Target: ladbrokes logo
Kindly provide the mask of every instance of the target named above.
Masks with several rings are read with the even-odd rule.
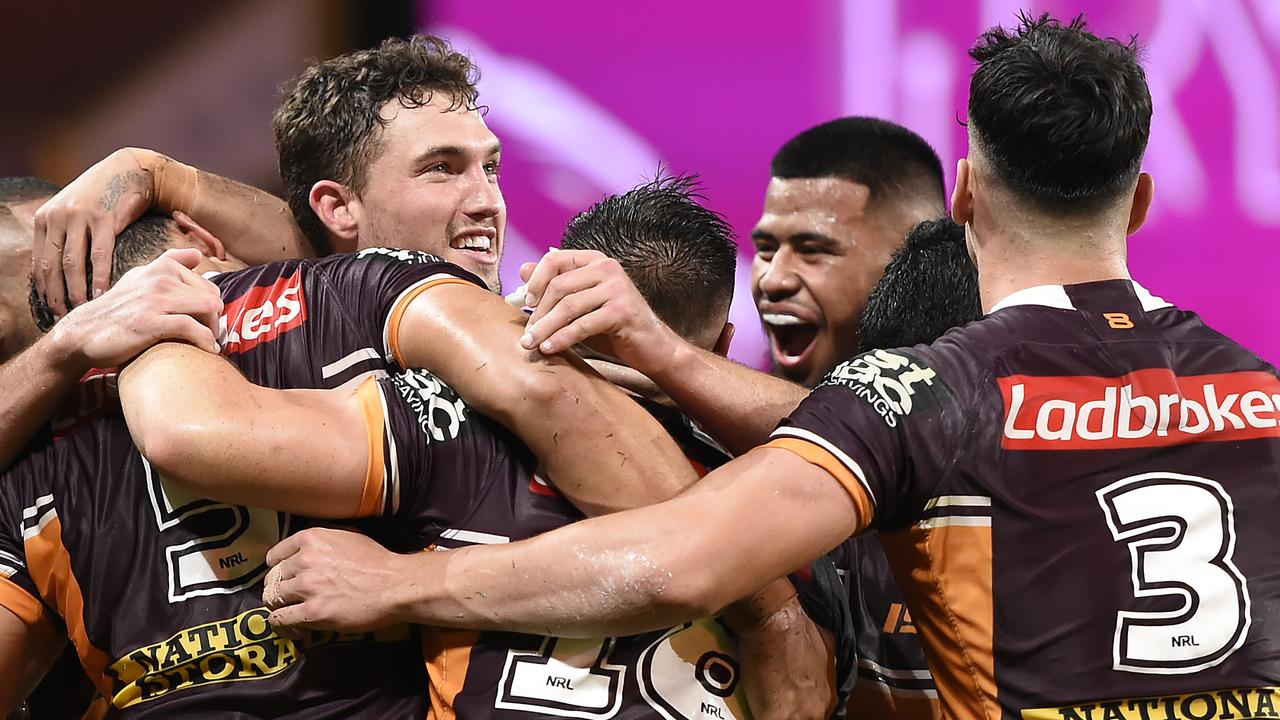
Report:
[[[305,652],[314,647],[369,642],[386,642],[403,640],[408,637],[407,627],[399,626],[372,633],[357,634],[305,631],[302,639],[296,641],[276,635],[268,622],[269,610],[258,608],[234,617],[182,630],[165,641],[137,649],[116,661],[111,667],[122,686],[113,699],[115,708],[122,708],[161,697],[170,693],[216,682],[263,679],[285,671],[298,662]]]
[[[1280,381],[1268,373],[1255,371],[1179,377],[1166,369],[1148,369],[1116,378],[1012,376],[998,379],[1005,407],[1002,447],[1021,450],[1110,449],[1165,446],[1204,441],[1233,441],[1280,436]]]
[[[260,343],[270,341],[282,334],[303,325],[307,317],[306,305],[302,287],[301,268],[289,276],[281,278],[271,285],[252,288],[249,292],[227,304],[220,320],[220,337],[224,353],[234,353],[245,352]]]
[[[897,427],[898,418],[935,404],[935,392],[944,386],[933,370],[902,354],[878,350],[863,355],[839,365],[828,375],[823,384],[838,384],[850,388],[858,396],[870,403],[890,427]]]

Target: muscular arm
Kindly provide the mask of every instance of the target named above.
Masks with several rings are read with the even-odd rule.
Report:
[[[396,325],[397,347],[405,366],[427,368],[446,381],[478,411],[510,427],[546,465],[549,477],[584,513],[597,514],[661,501],[691,484],[697,476],[674,442],[644,410],[570,354],[550,357],[519,348],[524,316],[481,288],[467,284],[444,284],[418,294]],[[369,456],[365,423],[356,392],[277,390],[252,385],[225,361],[185,347],[171,346],[151,350],[120,375],[121,401],[134,438],[148,459],[170,478],[209,498],[325,517],[351,517],[359,504]]]
[[[617,262],[595,251],[560,251],[546,255],[534,268],[528,264],[521,270],[528,281],[529,303],[536,307],[529,320],[524,346],[556,353],[592,337],[606,337],[612,354],[651,378],[683,409],[732,452],[739,454],[763,442],[774,428],[809,392],[799,385],[755,371],[719,355],[693,346],[659,320]]]
[[[93,166],[41,207],[35,217],[35,234],[32,257],[36,286],[57,316],[87,300],[88,260],[92,262],[92,285],[95,295],[107,290],[116,235],[150,209],[163,213],[184,212],[220,239],[231,253],[251,264],[314,254],[283,200],[257,189],[183,164],[151,150],[124,147]]]
[[[631,634],[674,625],[711,614],[836,546],[858,525],[859,513],[846,491],[831,475],[789,451],[775,448],[759,448],[715,471],[681,496],[657,505],[580,522],[522,542],[498,546],[470,547],[448,552],[389,556],[385,587],[361,587],[362,596],[377,595],[392,606],[388,615],[372,614],[368,607],[330,603],[315,590],[330,581],[325,572],[330,552],[299,552],[312,544],[328,542],[333,532],[314,531],[287,539],[269,553],[267,562],[276,566],[280,607],[273,614],[273,624],[350,629],[396,621],[579,637]]]
[[[6,608],[0,607],[0,714],[6,715],[18,707],[34,689],[56,660],[67,639],[49,619],[43,618],[34,625],[30,625]]]

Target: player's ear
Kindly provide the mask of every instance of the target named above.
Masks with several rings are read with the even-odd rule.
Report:
[[[972,220],[973,208],[973,203],[970,172],[971,174],[972,168],[967,158],[961,158],[958,162],[955,183],[951,199],[951,207],[952,217],[955,222],[962,225],[968,224]]]
[[[731,322],[726,322],[715,344],[712,349],[713,353],[722,356],[727,357],[735,332],[735,325]]]
[[[171,214],[179,231],[190,246],[196,248],[206,257],[221,260],[226,260],[225,246],[218,238],[184,212],[176,211]]]
[[[1141,228],[1145,221],[1154,196],[1154,182],[1152,176],[1148,173],[1142,171],[1139,175],[1133,197],[1133,202],[1130,211],[1126,234],[1131,235]]]
[[[309,194],[310,207],[330,233],[334,248],[338,253],[354,250],[357,245],[358,232],[363,213],[363,208],[358,197],[346,185],[330,180],[320,180],[313,185]]]

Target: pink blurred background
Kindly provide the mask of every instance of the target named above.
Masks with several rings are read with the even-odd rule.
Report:
[[[1156,179],[1157,197],[1148,225],[1131,240],[1132,272],[1154,293],[1201,314],[1215,326],[1273,362],[1280,361],[1280,339],[1272,315],[1280,303],[1280,167],[1280,4],[1271,0],[1170,0],[1011,2],[996,0],[877,0],[710,3],[652,0],[642,5],[571,0],[550,4],[505,0],[439,0],[419,5],[421,29],[447,36],[474,55],[482,68],[481,100],[490,106],[488,121],[505,143],[503,185],[512,218],[506,268],[510,285],[518,264],[556,243],[566,220],[598,198],[653,176],[658,165],[702,175],[710,206],[728,215],[743,248],[733,318],[739,327],[734,356],[756,366],[766,364],[766,350],[747,288],[750,230],[759,216],[771,156],[787,138],[812,125],[846,114],[876,115],[901,122],[930,140],[944,162],[949,191],[956,161],[967,151],[963,120],[972,65],[965,52],[984,27],[1013,23],[1020,8],[1067,17],[1086,11],[1096,33],[1124,38],[1139,35],[1156,110],[1145,167]]]

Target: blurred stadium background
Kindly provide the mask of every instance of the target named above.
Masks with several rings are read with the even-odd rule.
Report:
[[[731,220],[743,247],[733,317],[740,327],[734,357],[762,367],[767,353],[748,291],[749,231],[759,215],[771,155],[788,137],[805,128],[840,115],[867,114],[894,119],[925,135],[939,152],[950,179],[965,148],[963,121],[970,64],[965,51],[983,27],[1011,21],[1019,9],[1068,17],[1084,11],[1099,34],[1140,38],[1156,107],[1145,168],[1157,179],[1153,217],[1130,245],[1135,276],[1157,294],[1203,314],[1209,322],[1273,362],[1280,362],[1280,337],[1273,314],[1280,305],[1280,78],[1280,2],[1271,0],[952,0],[829,0],[608,3],[580,0],[541,3],[513,0],[241,0],[216,3],[173,3],[150,0],[100,4],[47,0],[36,3],[7,3],[3,52],[9,89],[0,116],[0,174],[38,174],[63,183],[118,146],[137,145],[157,149],[203,168],[279,191],[269,120],[282,86],[312,60],[419,30],[442,34],[475,56],[482,68],[481,99],[505,147],[503,187],[511,211],[506,266],[510,286],[517,265],[556,241],[566,220],[600,197],[653,176],[659,165],[703,176],[708,202]]]

